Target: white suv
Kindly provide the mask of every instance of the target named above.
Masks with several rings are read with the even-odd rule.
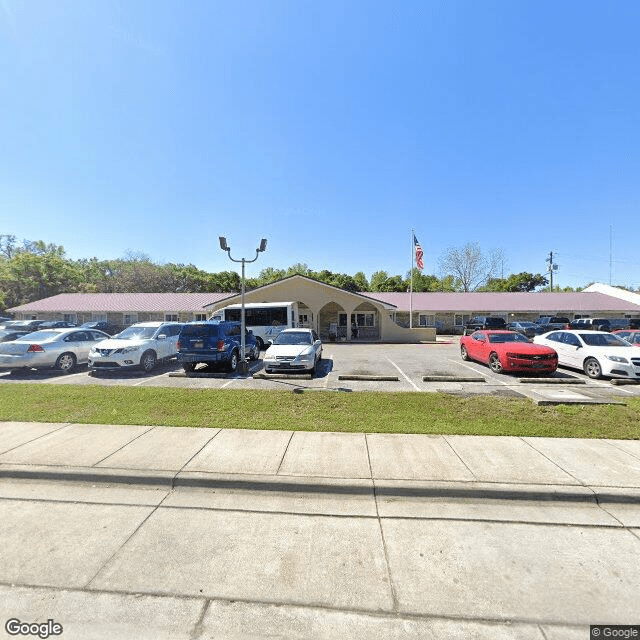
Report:
[[[93,347],[89,353],[88,367],[92,371],[111,371],[125,368],[138,367],[148,374],[155,366],[157,362],[176,356],[178,336],[183,325],[178,323],[154,322],[145,322],[132,325],[112,338],[103,341]]]

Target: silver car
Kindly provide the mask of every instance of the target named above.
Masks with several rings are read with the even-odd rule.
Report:
[[[263,363],[265,372],[270,373],[281,371],[297,371],[315,373],[318,363],[322,357],[322,344],[315,331],[305,328],[283,330],[275,339],[264,355]]]
[[[79,364],[87,362],[90,349],[97,343],[109,338],[107,334],[97,330],[68,329],[49,329],[30,333],[14,341],[0,344],[0,368],[18,369],[41,368],[54,368],[64,372],[71,372]]]

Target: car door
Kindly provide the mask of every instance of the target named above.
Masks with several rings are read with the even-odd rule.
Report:
[[[472,359],[484,362],[488,362],[487,343],[488,345],[486,333],[476,332],[471,337],[470,344],[472,351],[471,355]]]
[[[582,368],[583,353],[581,340],[576,335],[568,332],[564,332],[562,338],[562,345],[566,364],[571,367]]]
[[[67,349],[74,354],[78,363],[87,362],[89,351],[94,342],[90,333],[86,331],[76,331],[67,336],[64,340],[66,350]]]
[[[158,345],[158,358],[169,358],[175,356],[177,353],[177,344],[181,326],[176,324],[169,324],[171,325],[166,325],[160,328],[158,335],[165,335],[165,338],[157,341]]]

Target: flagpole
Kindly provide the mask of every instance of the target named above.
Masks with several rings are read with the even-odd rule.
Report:
[[[414,229],[411,229],[411,253],[410,290],[410,330],[413,327],[412,322],[412,303],[413,281],[414,256],[415,251],[414,250],[414,242],[413,240],[415,233]]]

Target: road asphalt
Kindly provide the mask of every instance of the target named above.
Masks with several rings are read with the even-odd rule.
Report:
[[[0,422],[0,635],[11,638],[9,620],[62,626],[61,638],[172,639],[367,639],[587,640],[590,624],[640,625],[640,441],[238,430],[140,426]]]

